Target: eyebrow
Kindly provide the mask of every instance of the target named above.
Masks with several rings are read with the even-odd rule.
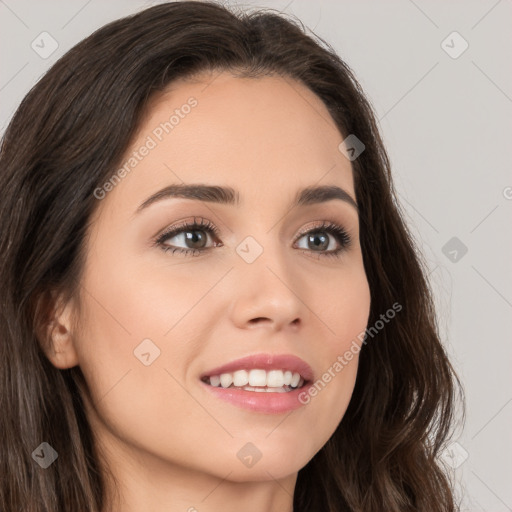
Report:
[[[137,209],[136,214],[158,201],[171,198],[184,198],[197,200],[212,203],[236,206],[240,207],[240,197],[238,192],[232,188],[219,186],[200,184],[172,184],[158,191],[145,200]],[[307,187],[297,192],[295,198],[292,202],[291,207],[317,204],[337,199],[346,202],[352,206],[359,212],[358,206],[355,200],[343,189],[334,185],[327,185],[323,186],[317,186]]]

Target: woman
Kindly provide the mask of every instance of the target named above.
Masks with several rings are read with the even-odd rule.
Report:
[[[448,477],[437,459],[450,433],[458,381],[439,339],[431,295],[421,258],[399,212],[386,154],[371,108],[351,71],[329,46],[306,35],[301,27],[272,13],[235,14],[211,2],[176,2],[160,5],[102,27],[63,56],[25,97],[4,135],[0,163],[1,210],[1,405],[1,511],[263,510],[282,511],[454,511],[456,506]]]

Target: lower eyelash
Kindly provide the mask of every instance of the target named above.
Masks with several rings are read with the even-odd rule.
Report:
[[[194,218],[194,222],[186,222],[180,225],[174,227],[170,230],[162,234],[155,240],[155,244],[161,247],[165,252],[172,251],[171,254],[177,253],[195,256],[212,248],[196,249],[185,249],[171,246],[167,246],[163,243],[166,239],[171,238],[183,232],[199,230],[207,232],[211,235],[219,236],[219,230],[211,223],[202,219],[198,222]],[[310,234],[320,232],[325,232],[333,235],[340,245],[339,249],[323,252],[318,252],[318,258],[325,257],[340,257],[341,253],[350,247],[352,240],[347,231],[340,226],[332,222],[326,221],[322,225],[314,227],[299,235],[298,239]],[[302,249],[302,252],[311,254],[316,252],[310,250]]]

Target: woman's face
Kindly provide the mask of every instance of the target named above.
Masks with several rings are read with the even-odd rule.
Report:
[[[146,118],[119,168],[127,163],[124,171],[100,192],[87,243],[87,256],[82,281],[82,328],[73,334],[75,355],[90,388],[93,404],[87,404],[87,414],[106,452],[129,465],[151,462],[198,471],[234,481],[280,479],[297,472],[321,449],[341,421],[355,385],[358,361],[354,342],[367,325],[371,297],[360,251],[358,213],[350,199],[335,198],[295,204],[296,197],[306,187],[337,186],[355,201],[351,163],[337,148],[343,139],[320,99],[299,83],[278,77],[240,79],[224,73],[192,82],[176,82],[150,104]],[[225,389],[231,378],[244,379],[243,368],[256,385],[280,386],[281,370],[306,376],[310,367],[309,380],[322,382],[316,394],[307,392],[308,386],[288,393]],[[239,204],[162,195],[148,202],[148,198],[171,185],[195,184],[234,189]],[[220,372],[215,369],[242,358],[264,354],[264,358]],[[214,374],[226,373],[217,389],[201,379]],[[161,236],[177,226],[195,221],[203,226],[182,229],[179,233]],[[324,224],[339,226],[351,239],[330,230]],[[274,360],[269,356],[293,356],[303,361],[302,368],[292,357]],[[351,349],[353,357],[349,362],[343,355]]]

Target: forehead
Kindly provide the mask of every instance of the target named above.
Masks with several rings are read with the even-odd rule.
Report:
[[[271,76],[256,78],[236,78],[226,72],[219,75],[197,77],[192,81],[181,81],[170,85],[165,92],[157,94],[148,105],[146,117],[139,130],[139,139],[150,133],[174,116],[172,130],[164,134],[161,146],[171,149],[178,146],[183,150],[207,148],[211,150],[218,149],[217,153],[224,153],[231,148],[241,148],[236,156],[244,157],[244,149],[252,155],[256,151],[261,158],[283,154],[290,150],[297,155],[324,151],[335,152],[341,135],[322,101],[304,85],[287,77]],[[186,105],[194,100],[197,104],[189,109]]]
[[[322,101],[304,85],[287,77],[267,76],[260,78],[238,78],[226,73],[199,76],[191,80],[176,81],[148,101],[145,115],[123,161],[129,171],[124,179],[107,197],[109,201],[121,196],[133,203],[135,197],[142,198],[156,189],[174,183],[200,183],[230,186],[240,191],[242,202],[271,197],[276,201],[290,200],[297,189],[312,185],[337,184],[354,196],[351,164],[338,149],[343,137]]]

